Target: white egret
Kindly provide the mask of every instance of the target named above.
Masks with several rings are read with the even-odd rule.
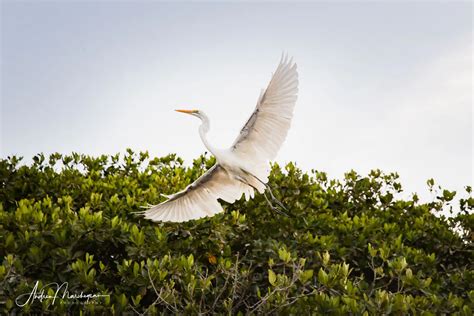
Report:
[[[283,56],[266,89],[262,91],[254,111],[242,129],[239,135],[230,148],[226,149],[218,149],[210,145],[206,138],[206,134],[210,127],[210,122],[206,114],[200,110],[175,110],[199,118],[202,122],[199,128],[199,134],[205,146],[216,157],[216,164],[195,181],[183,190],[167,197],[169,199],[162,203],[151,207],[147,211],[140,212],[144,217],[153,221],[181,222],[213,215],[223,211],[218,199],[231,203],[245,195],[246,200],[253,198],[255,190],[264,194],[267,187],[273,201],[283,208],[282,204],[274,197],[267,183],[270,171],[269,162],[274,158],[285,139],[290,126],[298,90],[298,76],[296,64],[287,58]],[[273,209],[280,212],[278,208],[273,206],[265,194],[266,200]]]

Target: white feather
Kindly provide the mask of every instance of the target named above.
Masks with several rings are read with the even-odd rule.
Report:
[[[155,221],[181,222],[214,215],[224,210],[217,199],[232,203],[244,195],[246,200],[254,197],[255,190],[261,193],[265,191],[267,179],[270,172],[269,161],[275,158],[288,133],[291,123],[298,90],[298,75],[295,64],[285,56],[281,60],[266,90],[262,90],[255,109],[232,146],[226,150],[217,150],[208,143],[205,134],[209,129],[209,121],[206,115],[201,111],[183,111],[200,118],[203,122],[199,129],[200,135],[205,145],[216,157],[217,163],[199,178],[183,190],[172,195],[164,195],[168,200],[149,209],[142,213],[146,218]]]

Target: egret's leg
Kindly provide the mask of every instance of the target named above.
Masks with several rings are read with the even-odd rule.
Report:
[[[245,173],[253,177],[258,181],[264,185],[269,192],[272,199],[276,204],[286,211],[289,212],[289,210],[284,206],[282,202],[277,199],[274,195],[270,186],[254,175],[250,173],[243,170]],[[258,190],[257,191],[258,193]]]
[[[288,211],[288,209],[284,206],[282,202],[277,199],[274,195],[269,185],[267,184],[265,184],[265,185],[268,190],[273,201],[277,203],[277,205],[278,205],[285,210]]]
[[[283,215],[289,217],[289,215],[277,207],[273,205],[269,199],[268,198],[265,192],[263,192],[263,194],[268,204],[271,208],[274,211],[281,215]]]
[[[272,204],[272,203],[268,198],[264,190],[263,194],[265,198],[267,203],[273,211],[277,212],[278,214],[283,215],[288,217],[289,215],[281,210],[277,207]],[[241,182],[251,187],[257,192],[259,192],[259,190],[253,185],[249,183],[244,178],[240,177],[236,178]],[[272,194],[273,199],[275,199],[273,195]],[[277,202],[279,202],[278,199]]]

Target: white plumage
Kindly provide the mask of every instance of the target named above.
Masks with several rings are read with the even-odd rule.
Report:
[[[253,198],[255,190],[264,193],[269,173],[269,161],[275,158],[277,153],[285,139],[290,126],[298,90],[298,75],[296,65],[286,57],[283,56],[267,88],[261,93],[255,109],[231,147],[223,150],[217,149],[211,146],[206,139],[206,134],[209,129],[209,120],[204,112],[197,110],[176,110],[198,117],[203,121],[199,129],[200,136],[208,150],[216,157],[217,163],[199,178],[183,190],[172,195],[168,196],[168,200],[152,207],[142,213],[145,218],[155,221],[181,222],[213,215],[223,211],[218,199],[231,203],[241,198],[244,193],[246,200]]]

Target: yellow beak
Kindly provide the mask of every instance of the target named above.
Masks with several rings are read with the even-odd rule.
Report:
[[[175,111],[188,114],[192,114],[198,112],[198,110],[185,110],[177,109],[179,110],[175,110]]]

